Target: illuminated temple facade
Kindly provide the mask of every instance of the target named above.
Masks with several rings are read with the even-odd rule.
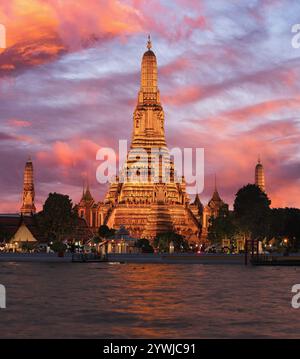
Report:
[[[78,207],[79,216],[85,218],[90,227],[96,231],[99,226],[103,224],[118,230],[122,225],[127,229],[132,237],[153,239],[159,234],[174,231],[182,235],[190,242],[199,242],[201,238],[203,215],[208,216],[217,213],[217,208],[222,201],[219,196],[215,194],[207,207],[203,207],[198,195],[192,205],[186,190],[186,185],[183,177],[178,178],[172,160],[168,161],[163,167],[168,169],[169,176],[167,182],[162,172],[162,163],[158,163],[158,171],[154,168],[153,149],[159,149],[161,158],[169,154],[165,138],[165,120],[158,87],[157,64],[156,57],[151,48],[151,42],[149,37],[146,51],[142,57],[141,72],[141,82],[136,106],[133,116],[133,128],[131,146],[123,169],[111,184],[103,202],[95,202],[89,188],[84,189],[82,197]],[[153,174],[155,172],[155,179],[153,182]],[[124,182],[124,178],[130,179]]]

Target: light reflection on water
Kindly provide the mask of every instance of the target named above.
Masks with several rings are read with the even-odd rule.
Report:
[[[62,263],[0,263],[0,284],[6,285],[7,297],[7,309],[0,310],[0,326],[2,338],[200,338],[224,338],[285,337],[296,338],[300,337],[300,310],[291,309],[291,286],[300,282],[300,268],[292,267],[248,267],[233,265],[208,265],[190,264],[186,265],[140,264],[109,265],[104,263],[78,264]]]

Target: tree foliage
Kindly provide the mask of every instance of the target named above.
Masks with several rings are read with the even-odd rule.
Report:
[[[269,239],[274,238],[281,238],[285,237],[289,239],[289,242],[292,249],[295,250],[300,248],[300,209],[294,208],[275,208],[271,210],[270,223]]]
[[[269,231],[270,223],[270,216],[271,212],[270,207],[271,202],[265,192],[261,191],[259,187],[253,184],[248,184],[240,189],[237,193],[234,204],[234,212],[237,223],[241,230],[246,233],[253,238],[263,238],[267,236]]]
[[[9,240],[11,236],[10,237],[10,233],[0,226],[0,242],[8,241]]]
[[[144,238],[141,238],[136,241],[135,245],[138,249],[139,247],[143,253],[153,253],[153,248],[150,244],[149,240]]]
[[[76,225],[78,217],[76,212],[73,207],[72,202],[68,195],[65,195],[57,193],[50,193],[47,199],[44,204],[42,211],[37,214],[37,218],[39,226],[49,241],[60,241],[72,236],[72,232]]]
[[[52,250],[57,253],[61,252],[65,252],[67,248],[67,247],[63,242],[59,241],[56,241],[50,246],[51,250]]]
[[[22,250],[25,251],[29,252],[34,249],[36,245],[34,243],[28,242],[23,242],[21,246]]]
[[[188,250],[189,246],[188,247],[188,243],[184,238],[184,237],[179,234],[175,232],[167,232],[159,235],[155,238],[153,243],[156,248],[158,248],[160,252],[168,252],[169,250],[170,243],[173,242],[174,246],[174,250],[177,251]]]
[[[107,239],[111,237],[115,234],[115,229],[111,228],[110,228],[106,225],[101,225],[98,230],[99,237],[105,239]]]
[[[226,238],[232,240],[237,233],[238,232],[238,228],[236,224],[235,218],[233,213],[229,211],[227,206],[222,208],[221,208],[217,217],[211,217],[209,221],[208,234],[208,238],[212,243],[217,244],[221,244],[222,239]]]

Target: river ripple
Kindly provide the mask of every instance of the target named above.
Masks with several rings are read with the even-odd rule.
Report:
[[[7,294],[7,309],[0,309],[0,326],[2,338],[273,338],[300,338],[300,311],[291,307],[291,287],[296,283],[300,283],[300,267],[248,267],[233,265],[169,264],[135,264],[113,265],[105,263],[76,264],[66,263],[0,263],[0,283],[6,286]]]

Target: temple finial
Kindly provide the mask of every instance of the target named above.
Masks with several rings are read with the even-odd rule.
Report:
[[[85,191],[85,182],[83,178],[82,185],[82,199],[84,197]]]
[[[151,38],[150,37],[150,33],[148,36],[147,47],[149,51],[152,47]]]
[[[258,162],[260,165],[261,162],[260,153],[258,156]]]
[[[86,175],[86,179],[87,187],[87,191],[89,191],[90,187],[89,178],[89,174],[87,170]]]
[[[214,178],[215,186],[215,191],[217,191],[217,183],[216,172],[215,174],[215,180]]]

